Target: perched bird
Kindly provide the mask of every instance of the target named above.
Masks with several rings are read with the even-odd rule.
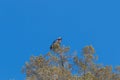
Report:
[[[51,46],[50,45],[50,50],[54,50],[52,51],[59,49],[60,47],[60,46],[62,39],[60,36],[59,38],[58,38],[54,41],[53,42]]]
[[[52,45],[50,46],[50,50],[51,50],[57,53],[61,53],[62,52],[61,45],[62,38],[60,37],[57,38],[57,39],[53,41]],[[62,54],[60,56],[61,60],[60,63],[61,61],[61,66],[64,67],[64,60]]]

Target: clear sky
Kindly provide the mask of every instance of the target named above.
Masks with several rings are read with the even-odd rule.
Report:
[[[79,53],[83,47],[87,45],[93,45],[99,57],[99,61],[97,62],[107,65],[114,65],[112,66],[120,65],[120,0],[0,0],[0,80],[24,80],[25,76],[25,75],[20,72],[23,65],[24,65],[25,61],[28,61],[30,56],[33,55],[45,54],[49,51],[49,47],[53,40],[60,36],[64,38],[62,44],[66,45],[71,46],[71,52],[75,50]]]

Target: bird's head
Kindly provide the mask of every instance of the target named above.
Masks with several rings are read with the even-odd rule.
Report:
[[[62,37],[58,37],[57,41],[58,40],[62,40]]]

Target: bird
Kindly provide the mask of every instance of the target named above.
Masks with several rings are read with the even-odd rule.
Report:
[[[52,51],[59,49],[60,48],[61,40],[62,42],[62,37],[58,37],[57,39],[53,41],[53,42],[50,46],[50,50],[54,50]]]

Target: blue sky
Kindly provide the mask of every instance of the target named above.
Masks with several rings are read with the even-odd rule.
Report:
[[[71,46],[71,51],[72,53],[75,49],[79,53],[83,47],[87,45],[93,45],[99,57],[99,63],[103,63],[105,65],[111,65],[115,66],[120,64],[119,59],[120,61],[120,35],[119,37],[120,31],[120,1],[118,0],[0,0],[0,56],[0,64],[1,62],[0,69],[0,80],[13,80],[11,79],[20,80],[24,80],[25,76],[25,75],[20,72],[23,65],[24,65],[25,61],[28,61],[30,56],[33,55],[45,54],[49,51],[49,47],[53,40],[62,35],[63,39],[62,45],[63,44],[67,46]]]

